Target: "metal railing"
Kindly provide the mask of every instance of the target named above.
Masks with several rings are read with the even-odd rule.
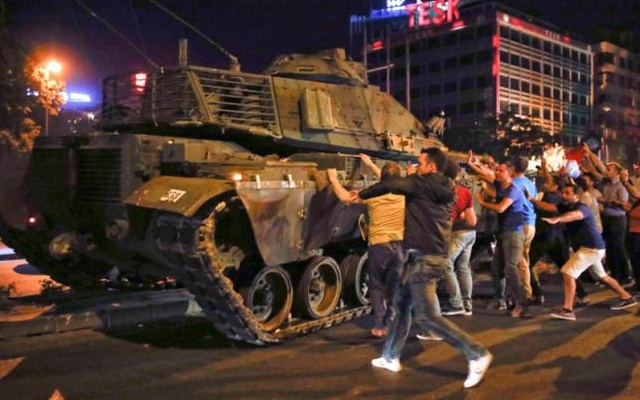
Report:
[[[211,124],[255,131],[260,129],[270,134],[278,134],[278,120],[273,96],[272,81],[270,76],[191,66],[185,68],[157,71],[146,74],[132,74],[107,78],[103,83],[103,105],[99,123],[103,126],[150,124],[158,125]]]

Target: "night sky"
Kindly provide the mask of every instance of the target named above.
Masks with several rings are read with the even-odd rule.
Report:
[[[296,52],[307,53],[326,48],[349,46],[349,15],[368,15],[370,0],[156,0],[175,12],[240,59],[244,71],[259,72],[277,55]],[[10,29],[35,43],[43,45],[65,63],[69,88],[77,91],[90,85],[97,93],[101,76],[148,67],[147,61],[73,0],[5,0],[11,8]],[[189,39],[189,60],[191,64],[225,68],[228,63],[227,58],[220,52],[179,22],[146,0],[81,0],[96,13],[106,20],[138,47],[144,50],[153,61],[161,65],[175,65],[177,61],[177,39],[184,37]],[[503,0],[508,4],[574,32],[592,36],[606,27],[631,27],[640,41],[640,0]]]

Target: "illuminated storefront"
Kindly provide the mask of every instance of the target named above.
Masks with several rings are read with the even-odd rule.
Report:
[[[591,46],[563,33],[561,28],[539,21],[496,2],[465,0],[404,1],[400,0],[375,0],[369,16],[352,16],[351,21],[352,56],[363,61],[370,72],[369,77],[371,83],[391,92],[420,118],[425,119],[441,110],[445,111],[453,126],[469,126],[488,115],[510,110],[519,114],[531,116],[534,122],[551,132],[565,135],[568,141],[591,130],[593,52]]]

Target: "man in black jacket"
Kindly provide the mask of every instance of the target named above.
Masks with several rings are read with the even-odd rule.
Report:
[[[397,315],[390,328],[382,353],[382,357],[372,360],[372,366],[397,372],[402,369],[399,357],[408,335],[411,323],[411,309],[415,306],[415,318],[421,329],[433,333],[464,354],[469,363],[469,372],[464,384],[465,388],[473,387],[481,381],[493,358],[490,352],[452,322],[442,317],[436,291],[436,284],[443,276],[447,263],[448,249],[451,232],[451,222],[450,218],[455,196],[454,186],[451,180],[440,173],[448,161],[446,155],[439,149],[422,149],[419,159],[418,173],[401,178],[379,183],[360,192],[353,192],[352,197],[366,199],[391,192],[404,195],[406,203],[404,244],[408,254],[408,261],[405,267],[405,279],[394,301]]]

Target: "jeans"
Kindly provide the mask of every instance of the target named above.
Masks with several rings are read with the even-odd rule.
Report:
[[[425,255],[411,248],[408,252],[409,259],[407,263],[405,272],[406,278],[394,299],[393,305],[396,310],[396,316],[393,320],[381,355],[388,360],[399,358],[410,329],[412,307],[415,307],[415,320],[422,330],[431,332],[442,337],[445,342],[464,354],[469,361],[478,359],[488,354],[488,350],[452,322],[441,315],[436,289],[437,281],[441,279],[447,264],[447,259],[443,257]]]
[[[371,301],[374,317],[374,328],[379,329],[384,329],[385,325],[385,316],[389,317],[389,310],[393,294],[396,292],[400,282],[400,274],[404,264],[403,247],[400,240],[368,246],[368,267]]]
[[[522,306],[526,305],[526,295],[524,285],[518,269],[518,265],[522,257],[524,241],[524,232],[505,231],[499,234],[492,264],[492,271],[495,294],[494,295],[495,299],[499,301],[506,301],[506,286],[509,287],[510,294],[515,302],[516,306]]]
[[[458,309],[461,308],[468,310],[472,310],[472,288],[473,284],[472,275],[469,263],[473,245],[476,239],[476,234],[475,230],[461,230],[459,231],[453,231],[450,242],[447,267],[444,272],[444,280],[451,307]]]

